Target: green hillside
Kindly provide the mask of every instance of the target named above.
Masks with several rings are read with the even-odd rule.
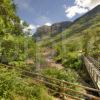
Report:
[[[43,57],[40,56],[42,55],[41,52],[42,48],[39,47],[39,53],[38,50],[38,45],[35,41],[32,36],[29,35],[29,30],[28,32],[24,32],[23,29],[28,27],[28,25],[25,21],[22,25],[20,24],[21,20],[16,14],[16,10],[17,10],[16,6],[13,2],[13,0],[0,0],[0,100],[55,100],[55,97],[53,96],[58,96],[58,94],[54,92],[59,92],[59,89],[51,93],[49,89],[47,89],[52,87],[51,85],[47,86],[47,84],[41,82],[41,83],[36,80],[38,76],[31,75],[28,73],[32,72],[30,73],[39,72],[37,73],[43,74],[46,76],[57,78],[63,80],[67,80],[71,82],[77,83],[77,78],[74,77],[77,77],[76,73],[74,74],[69,72],[71,71],[69,69],[67,72],[63,70],[59,71],[58,69],[50,69],[49,68],[44,61]],[[37,71],[38,67],[38,65],[41,63],[43,67],[44,65],[48,68],[45,70],[39,70],[43,68],[41,68]],[[58,84],[54,80],[53,83]],[[75,89],[77,89],[74,87],[70,87]],[[44,81],[46,81],[45,78]],[[35,78],[36,78],[36,79],[32,79]]]
[[[96,57],[94,58],[99,59],[100,47],[100,5],[98,5],[98,6],[87,13],[81,17],[77,19],[63,32],[56,36],[51,38],[46,41],[47,40],[42,40],[42,45],[45,46],[49,46],[54,48],[56,53],[56,56],[53,58],[57,61],[61,61],[65,66],[70,66],[68,65],[72,66],[77,67],[80,62],[81,61],[78,61],[79,56],[83,55],[84,54],[90,55]],[[76,65],[73,64],[75,63]],[[73,65],[70,65],[71,64]]]
[[[48,97],[48,100],[52,100],[52,98],[47,92],[47,91],[46,87],[41,84],[37,87],[36,85],[32,84],[34,81],[32,79],[24,77],[22,77],[22,72],[17,70],[18,68],[25,70],[25,69],[29,70],[29,71],[34,69],[34,68],[33,64],[26,64],[26,60],[29,59],[35,60],[35,43],[32,37],[29,36],[23,32],[23,28],[20,24],[21,19],[16,15],[16,6],[17,5],[13,4],[13,0],[0,0],[0,100],[38,100],[38,99],[42,100],[47,100]],[[25,26],[26,28],[26,23]],[[3,64],[5,65],[2,65]],[[10,66],[7,66],[8,65]],[[44,98],[45,96],[45,99]]]
[[[50,29],[45,27],[41,28],[44,30],[39,29],[39,35],[41,35],[41,31],[44,35],[43,35],[44,37],[42,41],[40,37],[38,43],[30,34],[30,30],[26,31],[27,32],[23,31],[29,27],[29,25],[25,22],[21,23],[22,20],[17,16],[17,7],[14,3],[13,0],[0,0],[0,100],[61,100],[69,100],[75,96],[79,98],[82,98],[82,100],[85,98],[84,94],[80,93],[77,92],[80,91],[84,91],[84,93],[88,93],[87,92],[82,86],[78,86],[76,85],[81,85],[85,84],[81,82],[80,79],[83,80],[80,76],[79,74],[82,73],[85,78],[87,79],[86,75],[82,66],[82,55],[88,55],[92,56],[96,59],[100,59],[100,5],[81,17],[67,25],[67,29],[65,23],[66,22],[54,24],[53,26],[52,33],[56,33],[51,35],[49,31]],[[57,27],[56,32],[54,32],[55,28],[56,27]],[[48,36],[44,36],[47,34],[49,34]],[[65,31],[62,32],[63,28]],[[68,94],[69,96],[64,96]],[[58,33],[61,32],[63,33]],[[45,30],[45,34],[44,33]]]

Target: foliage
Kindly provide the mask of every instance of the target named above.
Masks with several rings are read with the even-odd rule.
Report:
[[[42,70],[42,74],[47,77],[58,79],[63,80],[61,81],[65,81],[76,84],[80,84],[77,82],[78,77],[77,73],[73,70],[72,69],[68,69],[68,67],[66,70],[62,69],[63,70],[59,70],[56,68],[49,68]],[[45,86],[47,86],[52,89],[52,88],[59,92],[61,92],[62,88],[60,91],[60,87],[65,86],[67,88],[69,88],[75,90],[79,90],[81,89],[69,84],[63,85],[63,83],[59,82],[60,81],[46,79],[46,81],[50,82],[51,83],[55,84],[59,86],[59,89],[55,87],[47,85]],[[71,95],[78,96],[77,94],[70,91],[66,91],[66,93]],[[54,91],[54,94],[55,95],[58,95],[56,94],[55,93]]]
[[[61,63],[66,67],[64,68],[69,68],[76,69],[77,70],[81,68],[81,62],[82,64],[81,59],[82,51],[81,53],[82,49],[82,43],[78,41],[81,41],[77,39],[78,40],[74,39],[72,40],[74,41],[70,40],[65,44],[59,44],[55,46],[56,56],[53,58],[57,61],[55,62],[61,61]],[[73,43],[77,42],[76,43],[76,44]]]
[[[13,0],[1,0],[0,3],[0,62],[3,63],[8,64],[13,62],[13,63],[15,62],[14,66],[15,64],[16,66],[16,63],[20,61],[25,62],[26,59],[35,59],[35,42],[32,38],[27,35],[27,33],[24,33],[23,30],[24,26],[29,26],[24,21],[23,26],[20,24],[20,19],[16,14],[16,6],[13,2]]]
[[[99,8],[100,10],[100,5],[98,5],[98,6],[84,15],[77,19],[73,22],[72,23],[66,30],[56,36],[51,38],[50,40],[49,38],[49,43],[46,44],[50,44],[54,43],[56,46],[55,50],[57,54],[57,57],[55,57],[56,60],[60,60],[65,59],[66,61],[66,59],[65,55],[66,56],[68,52],[75,51],[75,52],[78,51],[82,51],[83,53],[84,54],[91,55],[95,57],[96,58],[98,58],[100,53],[100,44],[99,46],[100,42],[100,21],[99,19],[100,15]],[[66,52],[63,54],[64,51],[68,51]],[[64,47],[65,49],[61,48]],[[69,48],[70,50],[67,49]],[[63,39],[62,37],[63,35]]]
[[[66,59],[63,60],[63,65],[67,68],[72,68],[78,70],[80,69],[81,65],[81,59],[79,58],[77,53],[75,52],[68,52],[66,56]]]
[[[28,36],[26,32],[25,34],[23,31],[23,27],[20,24],[20,19],[16,14],[16,7],[13,3],[13,0],[0,0],[0,63],[9,64],[17,67],[20,66],[24,69],[25,69],[26,65],[25,67],[26,62],[24,62],[28,59],[32,59],[34,62],[35,58],[35,42],[32,37]],[[48,100],[49,100],[53,99],[49,96],[45,87],[41,85],[39,86],[38,87],[29,83],[28,80],[30,81],[32,80],[25,78],[23,78],[19,75],[22,73],[20,73],[16,70],[12,69],[12,70],[4,68],[4,66],[0,66],[0,99],[9,100],[35,100],[39,99],[40,100],[44,100],[48,98]],[[23,25],[27,26],[27,24],[25,22]],[[27,69],[31,67],[29,66],[27,66]]]
[[[27,37],[27,38],[23,36],[19,36],[9,35],[9,37],[7,38],[4,37],[1,42],[1,48],[0,52],[1,52],[1,62],[5,62],[6,61],[2,61],[3,60],[8,60],[6,62],[11,63],[9,62],[20,61],[25,61],[27,58],[30,59],[28,58],[35,59],[34,55],[35,57],[35,44],[31,37]]]
[[[100,49],[100,24],[98,20],[97,22],[98,18],[98,15],[95,15],[97,16],[93,19],[91,19],[90,18],[89,23],[84,24],[86,23],[84,23],[85,19],[84,21],[83,19],[84,26],[87,24],[91,25],[88,27],[90,28],[81,29],[79,30],[80,27],[79,27],[75,25],[81,24],[80,19],[82,22],[82,18],[81,18],[74,23],[71,27],[68,28],[70,29],[66,29],[66,31],[61,34],[63,35],[67,35],[64,40],[62,40],[56,43],[55,47],[54,47],[56,54],[57,55],[53,58],[58,62],[58,61],[62,61],[61,62],[64,66],[68,68],[68,67],[76,69],[80,69],[81,63],[81,55],[85,54],[86,55],[94,56],[95,58],[99,59]],[[70,30],[74,30],[76,27],[78,31],[77,32],[73,31]],[[53,39],[56,41],[57,36]],[[71,33],[70,34],[69,36],[67,32]],[[92,21],[90,24],[90,19]]]
[[[95,29],[91,29],[91,28],[87,30],[83,31],[86,33],[84,33],[83,44],[84,52],[89,55],[95,56],[96,58],[99,57],[100,49],[100,28],[99,27],[95,27]]]
[[[52,96],[51,98],[47,93],[47,89],[43,86],[41,84],[37,87],[36,85],[32,85],[31,81],[33,80],[27,78],[23,78],[23,80],[20,75],[21,74],[15,71],[17,70],[9,70],[5,68],[0,68],[0,74],[1,72],[0,77],[0,99],[8,100],[12,100],[11,99],[15,100],[19,98],[21,100],[23,97],[24,99],[22,100],[28,100],[26,99],[31,100],[38,100],[36,99],[41,100],[52,100]]]
[[[77,80],[77,75],[74,70],[66,69],[68,70],[62,70],[64,69],[60,70],[56,68],[48,68],[43,70],[42,69],[42,74],[45,76],[58,79],[67,81],[72,82],[76,82]]]

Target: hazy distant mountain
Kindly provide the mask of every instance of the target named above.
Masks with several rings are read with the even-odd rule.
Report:
[[[54,36],[60,33],[66,29],[71,23],[70,21],[63,21],[65,22],[56,23],[51,26],[51,36]]]
[[[54,36],[60,33],[66,29],[71,23],[70,21],[63,21],[65,22],[54,23],[53,25],[49,26],[44,25],[44,26],[39,27],[34,35],[35,38],[41,39],[42,37],[49,36],[49,37]]]
[[[99,5],[93,9],[82,16],[74,21],[73,22],[67,21],[53,24],[52,26],[45,26],[39,27],[34,35],[35,39],[36,38],[42,39],[40,38],[47,36],[50,38],[51,36],[53,40],[54,38],[54,41],[59,41],[61,38],[60,34],[63,32],[64,35],[65,33],[65,36],[66,34],[65,39],[68,34],[68,36],[70,36],[77,33],[84,33],[82,32],[92,27],[100,27],[100,5]]]
[[[37,28],[36,32],[33,37],[37,38],[35,39],[40,39],[45,36],[48,36],[51,31],[51,27],[49,26],[43,25],[45,26],[40,26],[42,27]]]
[[[68,41],[72,42],[71,41],[69,41],[73,39],[71,38],[72,36],[74,41],[75,38],[79,38],[80,40],[80,36],[83,37],[86,32],[86,30],[89,34],[93,33],[97,32],[96,33],[100,34],[100,5],[99,5],[97,6],[93,9],[82,16],[69,24],[66,29],[63,30],[65,31],[61,30],[64,32],[59,33],[55,33],[58,32],[54,30],[54,27],[53,29],[53,37],[49,38],[47,38],[48,42],[44,42],[46,41],[46,38],[44,41],[43,39],[43,43],[45,44],[42,45],[48,45],[52,43],[57,43],[63,40],[66,45],[66,42],[65,41],[69,42]],[[55,34],[57,35],[54,36],[54,34]],[[53,26],[52,24],[51,28]]]

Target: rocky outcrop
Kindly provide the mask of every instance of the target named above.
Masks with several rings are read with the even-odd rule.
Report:
[[[54,36],[60,33],[66,29],[71,23],[70,21],[66,21],[64,22],[56,23],[51,26],[51,36]]]
[[[69,26],[71,22],[69,21],[65,21],[63,22],[57,23],[50,25],[52,26],[47,26],[45,25],[38,28],[37,29],[36,33],[34,35],[35,38],[38,39],[42,39],[42,37],[49,36],[49,37],[54,36],[61,33],[63,31]]]

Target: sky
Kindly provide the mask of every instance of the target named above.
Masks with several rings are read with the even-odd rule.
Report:
[[[35,32],[37,28],[43,25],[45,25],[49,26],[54,23],[63,21],[67,21],[71,20],[72,21],[81,16],[87,12],[92,9],[99,4],[100,4],[100,0],[14,0],[14,1],[17,6],[17,14],[21,19],[22,20],[21,23],[24,21],[26,21],[29,25],[28,29],[32,29],[33,31],[34,32]]]

